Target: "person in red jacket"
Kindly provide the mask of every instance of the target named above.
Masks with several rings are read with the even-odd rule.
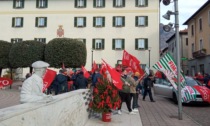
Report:
[[[204,81],[204,77],[199,71],[196,76],[193,78],[195,79],[202,83],[203,84],[204,83],[203,79]]]

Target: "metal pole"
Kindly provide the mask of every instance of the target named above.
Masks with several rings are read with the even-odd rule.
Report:
[[[150,67],[150,48],[149,50],[149,69]]]
[[[178,81],[178,116],[179,120],[182,120],[182,107],[181,96],[181,92],[180,77],[180,50],[179,35],[179,19],[178,4],[178,0],[174,0],[175,17],[175,29],[176,41],[177,53],[176,51],[177,55],[177,69],[178,79],[177,77]]]
[[[91,59],[92,57],[91,62],[91,68],[93,68],[93,49],[91,50],[92,52],[92,56]]]

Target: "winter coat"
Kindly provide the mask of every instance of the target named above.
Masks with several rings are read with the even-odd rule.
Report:
[[[76,79],[75,85],[77,86],[77,89],[86,89],[88,84],[88,80],[85,78],[83,74],[78,74],[78,75]]]

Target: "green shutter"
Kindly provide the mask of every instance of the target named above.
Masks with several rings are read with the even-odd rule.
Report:
[[[92,42],[92,48],[95,49],[95,39],[93,39]]]
[[[16,6],[15,1],[15,0],[13,0],[13,8],[15,8],[15,4]]]
[[[84,6],[85,8],[87,4],[87,0],[84,0]]]
[[[115,27],[115,17],[113,17],[113,27]]]
[[[21,27],[23,27],[23,17],[21,17]]]
[[[44,26],[47,27],[47,17],[44,17],[45,21]]]
[[[125,17],[122,17],[123,20],[121,21],[123,21],[122,24],[124,27],[125,25]]]
[[[136,16],[135,19],[135,25],[137,28],[138,24],[138,16]]]
[[[115,39],[112,39],[112,49],[115,50]]]
[[[96,20],[95,22],[96,18],[97,17],[93,17],[93,27],[97,26],[96,25]]]
[[[145,6],[148,6],[148,0],[145,1]]]
[[[38,17],[36,17],[35,20],[35,27],[38,27]]]
[[[113,7],[116,7],[116,0],[113,0]]]
[[[46,0],[46,6],[45,6],[47,9],[48,5],[48,0]]]
[[[135,39],[135,50],[138,50],[138,39]]]
[[[135,0],[135,5],[137,8],[138,4],[138,0]]]
[[[77,0],[75,0],[75,7],[77,7]]]
[[[24,6],[25,0],[22,0],[22,8],[24,8]]]
[[[82,18],[84,19],[84,27],[86,27],[86,17]]]
[[[145,16],[145,26],[148,26],[148,16]]]
[[[93,3],[93,7],[96,7],[96,0],[94,0]]]
[[[77,17],[74,17],[74,27],[77,27]]]
[[[145,41],[145,50],[149,49],[148,48],[148,39],[144,39]]]
[[[105,27],[105,17],[102,17],[102,26]]]
[[[36,0],[36,8],[39,8],[38,3],[39,5],[39,0]]]
[[[123,0],[123,7],[125,7],[125,0]]]
[[[106,4],[106,0],[103,0],[103,6],[104,8]]]
[[[102,48],[104,51],[105,46],[104,39],[102,39]]]
[[[12,27],[15,27],[15,18],[13,16],[12,21]]]
[[[125,48],[125,39],[122,39],[122,50],[126,49]]]

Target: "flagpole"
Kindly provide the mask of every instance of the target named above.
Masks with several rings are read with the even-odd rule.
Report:
[[[175,17],[175,28],[176,44],[177,46],[176,47],[177,51],[176,49],[177,57],[177,70],[178,78],[177,76],[178,82],[178,116],[179,120],[182,120],[182,108],[181,95],[181,91],[180,76],[180,50],[179,35],[179,17],[178,4],[178,0],[174,0]]]

